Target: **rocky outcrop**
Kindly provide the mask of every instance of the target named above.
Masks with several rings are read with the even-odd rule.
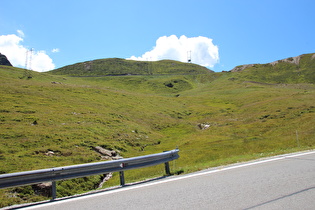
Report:
[[[3,65],[12,66],[12,65],[5,55],[4,55],[0,53],[0,65]]]
[[[38,195],[44,196],[47,197],[51,197],[52,195],[51,191],[52,185],[52,183],[50,182],[46,182],[44,183],[43,183],[32,185],[32,189],[33,189],[35,194]]]
[[[292,57],[276,61],[269,63],[274,66],[275,65],[281,62],[285,62],[290,63],[297,65],[299,65],[300,60],[301,56],[295,56],[297,57]]]
[[[208,129],[211,125],[208,123],[201,123],[199,124],[198,125],[199,129],[203,130]]]
[[[275,62],[267,63],[268,64],[269,64],[273,66],[277,65],[276,64],[284,62],[293,64],[298,65],[299,65],[301,57],[302,56],[304,55],[298,55],[300,56],[286,58],[281,60],[273,61]],[[231,70],[229,71],[232,72],[238,72],[242,71],[247,68],[255,66],[257,64],[245,64],[247,65],[243,65],[237,66]],[[312,59],[314,59],[315,58],[315,54],[313,54],[311,58]]]
[[[115,160],[120,159],[122,158],[117,151],[113,150],[109,150],[104,148],[100,146],[96,146],[92,148],[101,155],[101,159],[104,160]],[[99,185],[98,188],[101,188],[105,182],[109,180],[112,176],[112,175],[111,171],[110,173],[103,174],[102,180]]]
[[[102,155],[102,157],[101,155],[102,159],[110,159],[114,160],[115,159],[119,159],[121,158],[117,152],[113,150],[104,149],[103,147],[97,146],[93,148],[95,151]]]
[[[229,71],[232,72],[238,72],[242,71],[247,68],[250,67],[254,66],[256,64],[245,64],[247,65],[243,65],[237,66],[231,70]]]

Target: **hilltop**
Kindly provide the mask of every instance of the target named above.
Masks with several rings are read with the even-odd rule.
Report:
[[[84,76],[110,76],[133,75],[156,75],[163,74],[161,75],[172,74],[192,74],[209,73],[211,70],[201,66],[195,64],[189,63],[185,63],[177,61],[170,60],[152,61],[139,61],[129,60],[118,58],[109,58],[107,59],[100,59],[78,63],[71,65],[66,66],[55,70],[50,71],[49,73],[57,75]]]
[[[192,75],[213,74],[213,77],[216,77],[213,71],[198,65],[190,63],[185,63],[171,60],[153,61],[136,61],[117,58],[109,58],[107,59],[101,59],[83,62],[70,65],[48,72],[49,74],[88,77],[108,76],[139,75]],[[228,72],[236,74],[235,75],[234,79],[240,78],[246,80],[267,83],[315,83],[315,76],[314,72],[315,66],[315,53],[310,54],[305,54],[280,60],[265,64],[249,64],[237,66]]]
[[[174,149],[178,146],[180,150],[180,158],[171,164],[171,170],[176,174],[190,172],[216,166],[290,152],[315,148],[315,135],[314,131],[315,107],[314,61],[312,53],[300,57],[299,63],[280,62],[273,64],[258,64],[236,72],[212,72],[205,68],[186,63],[178,63],[174,61],[140,62],[115,59],[104,59],[113,63],[112,68],[93,70],[94,60],[89,72],[86,66],[90,61],[72,65],[72,71],[69,67],[44,73],[31,71],[32,77],[25,77],[25,69],[0,65],[0,174],[108,160],[94,149],[101,148],[117,152],[121,157],[132,157]],[[104,177],[101,175],[84,178],[57,182],[57,196],[67,196],[96,189]],[[17,203],[48,199],[29,186],[0,190],[0,207]],[[151,177],[161,176],[164,171],[163,165],[136,170],[132,170],[125,173],[126,182],[138,181]],[[103,188],[119,184],[119,176],[114,173],[112,178],[104,184]],[[118,62],[131,67],[122,68]]]
[[[241,65],[234,68],[229,72],[238,72],[242,72],[242,77],[251,80],[259,82],[282,83],[315,83],[315,53],[311,54],[305,54],[295,57],[291,57],[265,64],[253,64]]]

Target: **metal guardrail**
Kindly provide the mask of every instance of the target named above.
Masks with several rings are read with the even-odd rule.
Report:
[[[52,182],[52,196],[54,200],[56,197],[56,181],[89,176],[94,175],[103,174],[111,172],[120,172],[120,183],[122,186],[125,184],[124,175],[124,171],[139,168],[151,166],[160,164],[165,163],[165,168],[166,174],[170,175],[169,163],[168,162],[179,158],[178,151],[180,150],[176,149],[175,150],[167,151],[160,153],[136,157],[130,158],[125,158],[111,161],[107,161],[75,165],[45,169],[13,173],[5,174],[0,174],[0,189],[3,188],[14,187],[19,186],[36,184],[44,182]]]

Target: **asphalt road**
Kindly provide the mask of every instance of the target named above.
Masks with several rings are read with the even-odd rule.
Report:
[[[79,197],[61,200],[45,204],[28,207],[27,209],[64,209],[68,210],[75,209],[138,209],[229,209],[315,209],[315,151],[305,152],[275,157],[258,161],[250,162],[212,169],[186,175],[167,178],[142,184],[126,186],[121,188]]]

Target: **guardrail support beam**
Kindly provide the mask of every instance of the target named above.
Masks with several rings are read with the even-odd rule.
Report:
[[[124,172],[125,171],[121,171],[119,172],[120,176],[120,185],[123,186],[125,185]]]
[[[55,200],[56,198],[56,181],[52,181],[52,200]]]
[[[171,175],[170,170],[169,162],[165,162],[164,165],[165,163],[165,169],[166,175]]]

